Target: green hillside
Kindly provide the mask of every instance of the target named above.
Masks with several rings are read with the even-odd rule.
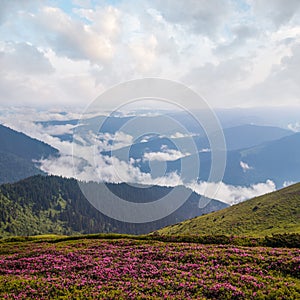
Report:
[[[222,210],[188,220],[162,229],[158,231],[161,234],[215,234],[242,235],[261,236],[270,235],[274,233],[300,233],[300,183],[299,183],[278,191],[255,198],[224,209]]]
[[[53,176],[45,176],[37,175],[12,184],[6,184],[0,185],[0,236],[27,235],[50,234],[68,235],[82,233],[105,233],[109,232],[138,234],[143,233],[148,233],[157,229],[206,213],[224,208],[227,204],[214,200],[210,201],[204,208],[199,208],[198,205],[200,196],[196,193],[192,193],[185,203],[179,209],[163,219],[147,223],[134,224],[118,221],[108,217],[100,212],[89,202],[85,198],[80,189],[76,180]],[[96,186],[100,194],[94,195],[98,199],[110,199],[111,192],[123,199],[134,202],[153,201],[161,198],[172,190],[172,188],[162,187],[156,186],[140,188],[135,188],[125,184],[109,184],[85,183],[90,187]]]

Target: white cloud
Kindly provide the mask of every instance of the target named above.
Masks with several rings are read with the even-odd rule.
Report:
[[[77,125],[67,124],[63,125],[58,125],[46,126],[42,126],[44,128],[40,130],[42,131],[42,130],[46,133],[50,135],[60,135],[69,134],[73,134],[73,129],[77,127]],[[38,125],[39,126],[40,128],[40,125]]]
[[[213,0],[209,1],[201,0],[196,1],[194,0],[187,0],[183,2],[179,1],[175,1],[169,0],[161,1],[157,0],[152,2],[156,8],[161,14],[164,19],[172,23],[179,24],[186,27],[196,33],[210,36],[215,35],[225,23],[227,19],[231,14],[230,2],[221,0]]]
[[[260,183],[254,184],[249,187],[241,186],[236,186],[228,185],[222,182],[218,183],[212,183],[206,182],[194,183],[188,184],[188,188],[189,187],[196,192],[209,198],[217,199],[222,201],[231,205],[244,201],[248,199],[268,193],[275,191],[276,187],[273,181],[268,180],[264,183]]]
[[[297,182],[290,181],[286,181],[283,183],[283,187],[287,187],[296,183]]]
[[[204,153],[211,152],[211,149],[208,148],[204,148],[199,151],[200,153]]]
[[[120,149],[121,148],[132,145],[133,141],[133,136],[130,135],[121,131],[117,131],[115,134],[111,134],[107,133],[101,134],[103,133],[98,134],[98,138],[103,138],[108,142],[112,142],[112,145],[110,145],[105,149],[102,150],[107,150],[107,148],[111,149],[112,150]]]
[[[37,106],[70,105],[83,107],[107,88],[120,82],[147,76],[160,77],[183,81],[205,97],[212,106],[220,107],[243,106],[266,106],[281,105],[284,98],[284,104],[299,105],[299,79],[300,5],[298,0],[252,0],[230,1],[221,0],[155,1],[141,1],[137,4],[129,1],[119,1],[95,3],[91,2],[83,4],[78,0],[66,6],[56,1],[18,1],[13,0],[2,3],[0,15],[0,60],[1,64],[0,103],[4,105],[26,105]]]
[[[109,133],[105,133],[99,132],[101,133],[95,133],[91,131],[90,131],[85,134],[84,138],[75,133],[74,136],[74,141],[83,145],[84,146],[92,146],[96,148],[100,154],[101,151],[109,151],[119,149],[131,145],[133,141],[133,137],[130,135],[119,131],[114,134]]]
[[[206,182],[194,183],[189,183],[183,182],[179,175],[175,172],[166,174],[158,177],[154,177],[149,173],[142,172],[139,168],[134,166],[134,159],[128,162],[119,160],[118,158],[99,155],[95,157],[90,157],[84,156],[85,159],[71,156],[72,155],[63,155],[57,158],[42,159],[39,163],[41,169],[49,174],[60,175],[70,177],[85,181],[92,181],[118,183],[124,182],[136,184],[152,185],[167,186],[172,187],[180,185],[184,185],[197,193],[206,197],[220,200],[231,205],[235,204],[260,195],[275,191],[276,187],[273,181],[268,180],[264,183],[260,183],[254,184],[249,187],[228,185],[222,182],[218,183],[210,183]],[[285,183],[286,186],[292,183]]]
[[[0,59],[1,69],[0,71],[4,76],[12,73],[19,74],[38,74],[39,76],[44,73],[52,73],[54,70],[51,64],[47,58],[44,53],[34,46],[30,44],[22,42],[19,43],[15,42],[5,42],[2,47],[2,50],[0,50]]]
[[[173,172],[160,177],[152,178],[151,174],[142,172],[139,168],[134,166],[134,161],[127,162],[119,160],[118,158],[99,155],[95,157],[84,157],[85,159],[68,155],[62,155],[59,157],[44,159],[37,162],[41,169],[48,174],[58,175],[85,181],[90,181],[114,183],[120,183],[124,182],[128,183],[150,185],[167,186],[172,187],[183,184],[178,173]]]
[[[195,136],[196,136],[196,134],[188,133],[190,134],[186,134],[179,132],[177,132],[173,134],[169,137],[172,139],[183,138],[187,137],[188,138]]]
[[[1,5],[0,16],[0,26],[2,22],[3,23],[10,23],[12,19],[19,15],[24,11],[33,9],[34,6],[38,5],[37,1],[30,0],[22,1],[15,0],[12,0],[8,1],[2,1]]]
[[[246,162],[240,161],[240,166],[243,170],[245,172],[250,170],[254,168],[252,167],[250,167]]]
[[[253,43],[254,39],[259,37],[259,32],[257,28],[253,25],[237,24],[239,25],[233,25],[231,29],[231,31],[233,36],[230,40],[226,40],[218,45],[217,46],[214,50],[216,54],[222,57],[227,57],[229,58],[239,51],[244,49],[247,46],[249,46],[249,42]]]
[[[46,6],[41,9],[40,13],[33,18],[33,22],[39,29],[43,31],[45,35],[44,37],[47,42],[57,54],[68,57],[72,59],[87,59],[93,62],[105,62],[111,60],[113,56],[114,48],[110,38],[111,31],[109,27],[112,27],[111,23],[116,23],[118,16],[117,10],[110,7],[107,8],[105,12],[97,17],[97,22],[93,22],[94,18],[93,13],[89,14],[89,10],[81,10],[77,11],[81,16],[83,15],[91,21],[94,26],[89,25],[72,18],[57,7],[50,7]],[[96,31],[97,26],[100,31]]]
[[[297,35],[297,39],[288,47],[284,45],[279,46],[273,43],[273,47],[274,51],[278,47],[277,53],[280,53],[277,62],[272,64],[269,72],[265,78],[251,87],[240,93],[241,97],[244,97],[245,101],[249,101],[249,105],[252,105],[260,100],[263,104],[268,99],[272,99],[273,105],[283,105],[282,99],[284,99],[284,105],[299,105],[300,85],[299,66],[300,68],[300,31]]]
[[[54,133],[55,127],[50,128],[49,133],[41,124],[37,124],[31,121],[25,119],[11,120],[12,119],[3,121],[4,125],[9,127],[15,130],[23,133],[33,138],[37,139],[46,143],[59,150],[63,154],[67,154],[72,155],[72,143],[67,141],[62,141],[57,137],[50,135]],[[62,129],[65,131],[66,129],[71,130],[70,126],[63,126],[63,128],[57,127],[57,132],[60,133]],[[2,120],[5,118],[1,118]]]
[[[14,120],[20,120],[33,122],[50,121],[63,121],[76,120],[81,118],[82,109],[74,108],[71,112],[69,107],[64,107],[59,109],[55,108],[51,108],[46,110],[38,110],[34,107],[26,107],[12,106],[10,107],[4,106],[0,108],[0,120],[8,123],[11,122],[11,124],[19,124]],[[93,115],[89,117],[93,117]]]
[[[300,132],[300,122],[296,122],[296,123],[291,124],[293,123],[288,124],[288,128],[294,132]]]
[[[44,159],[40,159],[42,160],[36,162],[40,169],[48,174],[67,177],[68,178],[76,178],[75,174],[77,173],[74,168],[74,165],[79,167],[76,168],[80,169],[80,165],[84,164],[85,165],[84,161],[78,158],[76,158],[70,155],[61,155],[60,157]],[[93,178],[89,178],[87,173],[85,172],[78,172],[78,179],[87,181],[92,179]]]
[[[243,57],[235,57],[230,59],[220,61],[216,63],[208,62],[203,65],[199,66],[192,67],[188,72],[182,79],[185,83],[193,86],[197,90],[204,94],[210,101],[214,101],[218,98],[228,99],[232,92],[233,91],[238,91],[240,84],[250,76],[253,62],[251,58]]]
[[[146,39],[142,39],[138,41],[131,43],[130,48],[131,51],[135,61],[136,61],[136,66],[138,71],[142,72],[146,72],[152,69],[155,65],[155,63],[157,59],[157,55],[156,51],[158,43],[157,39],[153,34]]]
[[[279,27],[294,20],[292,18],[296,18],[300,11],[300,2],[297,0],[289,0],[288,2],[284,0],[275,0],[271,3],[267,0],[254,0],[253,5],[254,13],[258,14],[262,18],[266,20],[270,20],[276,27]]]
[[[187,153],[183,153],[178,150],[172,149],[168,149],[164,144],[161,148],[162,151],[156,152],[148,152],[144,153],[143,160],[150,161],[173,161],[184,157],[190,155],[190,153],[186,152]]]
[[[11,110],[4,109],[0,115],[0,120],[2,124],[11,128],[17,131],[22,132],[31,137],[44,142],[59,150],[62,155],[72,155],[73,151],[73,146],[72,141],[62,141],[57,135],[72,134],[78,125],[67,124],[59,125],[51,125],[38,123],[37,121],[48,121],[59,120],[63,121],[80,119],[81,114],[73,113],[69,112],[64,114],[59,113],[54,110],[52,111],[39,112],[33,109],[30,110],[26,109],[16,109],[12,112]],[[114,134],[106,133],[100,133],[96,134],[90,131],[85,136],[85,140],[80,140],[76,134],[73,136],[78,142],[82,144],[82,149],[80,149],[83,156],[85,152],[85,147],[94,147],[99,151],[107,151],[114,150],[131,145],[133,141],[133,137],[130,135],[119,131]],[[79,144],[76,148],[80,148]]]

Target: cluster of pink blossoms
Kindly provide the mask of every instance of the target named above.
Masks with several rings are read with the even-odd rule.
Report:
[[[204,245],[192,243],[168,243],[153,241],[144,241],[124,239],[114,240],[94,240],[67,241],[58,243],[9,243],[0,245],[0,299],[47,299],[51,298],[70,299],[191,299],[300,299],[300,249],[251,247],[239,247],[227,245]]]

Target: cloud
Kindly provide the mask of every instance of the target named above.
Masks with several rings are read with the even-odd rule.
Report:
[[[296,122],[296,123],[291,124],[293,123],[288,124],[288,128],[294,132],[300,132],[300,122]]]
[[[20,1],[12,0],[3,2],[0,14],[1,37],[0,42],[1,77],[0,82],[0,104],[5,105],[27,105],[40,107],[68,105],[85,107],[88,103],[109,87],[123,81],[145,77],[160,77],[183,82],[205,97],[211,106],[218,107],[245,106],[268,106],[281,105],[283,97],[289,105],[299,105],[299,54],[300,30],[299,17],[300,5],[298,0],[276,0],[272,1],[258,0],[227,1],[223,0],[153,1],[142,1],[137,4],[129,1],[117,1],[96,3],[93,1],[82,3],[78,0],[65,5],[56,1]]]
[[[137,70],[141,72],[149,71],[150,70],[155,66],[155,62],[157,59],[157,55],[156,50],[158,43],[157,39],[153,34],[146,39],[144,39],[131,43],[130,48],[131,51],[134,58],[135,58]]]
[[[186,134],[180,132],[176,132],[176,133],[171,135],[170,137],[171,139],[186,138],[190,138],[194,136],[195,136],[197,135],[192,133]]]
[[[250,170],[254,168],[252,167],[250,167],[246,162],[240,161],[240,166],[243,170],[243,172],[249,171]]]
[[[179,175],[175,172],[165,174],[164,176],[154,177],[149,173],[142,172],[138,167],[134,166],[134,161],[127,162],[119,160],[118,158],[99,155],[88,160],[81,158],[68,155],[64,155],[54,158],[44,159],[38,162],[41,169],[49,174],[51,174],[74,178],[85,181],[92,181],[116,183],[126,182],[134,184],[153,185],[175,187],[173,186],[184,185],[195,192],[208,198],[217,199],[231,205],[244,201],[251,198],[275,191],[276,187],[273,181],[268,180],[264,183],[260,183],[254,184],[249,187],[228,185],[222,182],[218,183],[207,183],[209,182],[191,183],[183,182]]]
[[[213,101],[219,98],[228,98],[232,91],[237,89],[241,81],[245,80],[251,74],[252,60],[247,58],[241,57],[236,57],[230,59],[221,61],[215,64],[213,63],[207,63],[199,67],[199,66],[190,69],[188,73],[182,78],[183,82],[193,86],[209,97]]]
[[[119,160],[118,158],[99,155],[88,160],[70,155],[62,155],[59,157],[44,159],[37,162],[40,169],[49,174],[58,175],[85,181],[91,181],[113,183],[121,183],[123,182],[135,184],[153,185],[173,187],[182,184],[180,177],[176,172],[165,174],[164,176],[152,178],[151,174],[142,172],[139,168],[134,166],[134,161],[127,162]]]
[[[31,136],[47,143],[58,149],[60,153],[60,157],[52,157],[36,161],[37,166],[46,173],[68,177],[72,177],[80,180],[89,181],[95,181],[119,183],[121,182],[136,183],[151,185],[171,186],[175,186],[182,183],[180,177],[176,172],[154,177],[149,173],[142,172],[136,165],[139,161],[131,158],[129,161],[124,161],[112,156],[112,157],[101,155],[101,151],[106,151],[125,147],[132,144],[133,140],[132,136],[122,132],[116,132],[115,134],[103,133],[98,134],[88,131],[83,139],[79,139],[78,136],[74,135],[75,146],[70,142],[61,140],[54,135],[69,134],[73,132],[77,125],[66,124],[62,125],[43,125],[32,120],[36,116],[36,112],[32,112],[32,118],[21,119],[19,114],[18,121],[11,127],[26,133]],[[169,151],[166,147],[162,147],[163,153],[168,154],[171,158],[180,153]],[[0,119],[8,121],[12,120],[10,113],[7,117],[3,116]],[[53,115],[60,121],[62,115],[54,112]],[[47,115],[40,114],[41,119],[48,120]],[[71,113],[69,117],[74,116]]]
[[[0,20],[0,24],[6,22],[10,23],[11,20],[24,11],[31,9],[33,9],[31,8],[39,3],[37,1],[29,0],[24,1],[12,0],[1,1]]]
[[[291,48],[289,53],[281,57],[279,63],[272,65],[270,72],[263,81],[253,85],[252,87],[246,90],[241,94],[244,98],[248,100],[250,105],[259,100],[263,102],[267,100],[264,99],[272,99],[272,103],[275,105],[283,105],[282,99],[284,99],[284,105],[300,104],[299,98],[300,92],[300,78],[299,74],[300,64],[300,40],[292,44]]]
[[[298,0],[292,0],[288,1],[282,0],[275,0],[271,3],[267,0],[254,0],[253,3],[253,7],[254,13],[259,15],[262,18],[269,20],[277,27],[279,27],[291,21],[299,14],[300,8],[300,4]]]
[[[46,96],[49,91],[49,87],[46,82],[46,78],[54,73],[54,69],[48,58],[47,58],[43,52],[36,47],[28,43],[22,42],[5,42],[0,45],[0,63],[1,67],[0,72],[0,90],[1,94],[0,98],[0,102],[12,105],[17,101],[19,105],[27,101],[32,101],[32,97],[39,98],[43,95]]]
[[[230,41],[225,41],[224,43],[220,43],[214,50],[214,52],[222,57],[227,56],[232,57],[239,50],[243,47],[246,46],[249,41],[253,41],[254,39],[258,37],[259,32],[257,28],[255,26],[251,25],[244,25],[238,24],[240,25],[234,26],[232,27],[231,32],[233,36]]]
[[[62,135],[67,134],[73,134],[73,129],[77,127],[77,125],[67,124],[63,125],[57,125],[47,126],[43,126],[43,129],[41,129],[41,131],[43,130],[44,132],[52,136]],[[38,127],[41,125],[37,125]]]
[[[194,0],[188,0],[184,2],[171,0],[163,1],[157,0],[153,2],[154,7],[159,11],[164,19],[169,22],[179,24],[186,27],[196,33],[205,35],[212,36],[216,35],[217,31],[222,27],[229,16],[231,11],[230,2],[221,0],[222,1],[214,0],[209,1],[201,0],[196,1]]]
[[[73,111],[70,111],[70,108],[68,107],[58,109],[56,108],[52,108],[45,110],[37,109],[34,107],[26,107],[12,106],[8,107],[4,106],[5,107],[1,107],[0,114],[0,121],[7,123],[12,125],[10,126],[18,126],[18,121],[25,121],[33,123],[36,123],[44,121],[63,121],[76,120],[81,118],[82,113],[82,109],[73,107]],[[94,117],[94,115],[90,115],[87,117]],[[19,126],[21,131],[22,126]]]
[[[59,150],[63,154],[67,154],[72,155],[72,143],[67,141],[61,141],[58,137],[52,136],[67,130],[70,131],[74,126],[65,125],[60,128],[60,126],[53,126],[48,129],[41,125],[31,120],[25,119],[14,119],[14,120],[1,117],[1,119],[4,125],[9,127],[15,130],[23,133],[33,138],[37,139],[46,143]]]
[[[291,181],[285,181],[282,186],[283,187],[287,187],[296,183],[297,182]]]
[[[42,159],[38,161],[36,161],[37,165],[40,169],[48,174],[67,177],[68,178],[75,178],[76,176],[76,172],[74,169],[74,164],[79,169],[82,164],[85,164],[85,162],[79,158],[74,157],[70,155],[60,155],[59,157],[55,158]],[[78,175],[79,173],[78,179],[83,180],[87,180],[87,181],[92,179],[92,176],[90,179],[86,172],[78,172]]]
[[[283,187],[287,187],[296,183],[297,182],[290,181],[286,181],[283,183]]]
[[[52,7],[46,6],[41,9],[40,13],[33,17],[33,22],[40,30],[44,32],[44,37],[47,42],[57,54],[74,59],[87,59],[94,63],[105,62],[111,60],[113,56],[114,48],[111,39],[111,34],[114,29],[111,27],[117,27],[118,11],[111,7],[106,8],[105,12],[99,13],[99,11],[91,12],[88,10],[77,10],[80,16],[83,16],[92,22],[93,26],[84,23],[72,18],[59,8],[57,7]],[[97,23],[95,20],[97,17]],[[96,30],[97,27],[99,31]]]
[[[273,181],[268,180],[264,183],[260,183],[254,184],[249,187],[241,186],[236,186],[228,185],[222,182],[220,183],[212,183],[208,182],[192,183],[188,184],[188,188],[189,187],[196,192],[209,198],[217,199],[222,201],[231,205],[244,201],[248,199],[268,193],[275,191],[276,187]]]
[[[74,113],[70,112],[61,114],[55,110],[45,111],[37,111],[34,109],[30,109],[20,108],[12,109],[2,108],[0,116],[0,120],[2,124],[11,128],[17,131],[22,132],[31,137],[35,138],[48,144],[59,150],[61,154],[68,155],[72,155],[73,151],[73,147],[72,142],[67,141],[63,141],[57,136],[67,134],[74,134],[73,138],[78,139],[76,135],[76,129],[78,125],[67,124],[53,125],[40,123],[40,121],[44,121],[44,122],[56,120],[64,121],[80,119],[81,115],[80,113]],[[130,135],[119,131],[114,134],[108,133],[95,133],[91,131],[88,131],[85,136],[85,140],[78,140],[79,144],[81,144],[83,149],[80,149],[84,155],[85,147],[94,147],[100,152],[114,150],[128,146],[133,143],[133,137]]]
[[[3,44],[3,48],[0,52],[0,57],[1,71],[2,75],[7,70],[16,73],[35,74],[52,73],[54,70],[50,62],[43,53],[34,46],[23,42],[18,43],[12,42],[7,42]]]
[[[183,153],[178,150],[173,149],[169,149],[165,146],[163,145],[160,149],[164,151],[154,152],[148,152],[144,153],[143,160],[148,161],[173,161],[184,157],[190,155],[190,153],[186,152],[187,153]]]
[[[99,133],[95,136],[96,140],[94,140],[94,143],[100,140],[101,144],[98,143],[98,150],[101,151],[115,150],[118,149],[128,146],[132,145],[133,141],[133,136],[130,135],[120,131],[118,131],[114,134],[106,133]]]

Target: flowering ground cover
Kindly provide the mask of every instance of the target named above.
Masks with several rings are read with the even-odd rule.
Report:
[[[4,243],[0,245],[0,299],[135,299],[300,299],[300,249],[256,247],[240,247],[228,245],[204,245],[193,243],[168,243],[164,242],[126,239],[107,240],[93,239],[73,240],[54,243],[40,242]]]

